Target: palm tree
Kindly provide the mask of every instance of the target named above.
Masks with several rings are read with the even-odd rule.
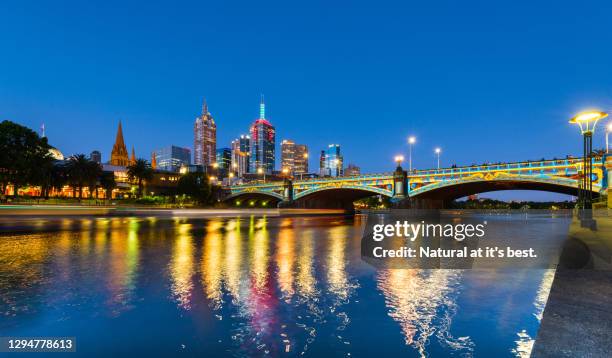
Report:
[[[98,183],[103,171],[101,165],[96,162],[92,160],[89,160],[87,168],[87,181],[89,189],[89,194],[91,199],[94,190],[97,198],[97,193]]]
[[[75,197],[77,188],[79,192],[79,199],[83,198],[82,197],[82,189],[85,184],[88,180],[90,169],[91,171],[90,160],[83,154],[75,154],[69,158],[67,168],[69,181],[71,186],[73,187],[73,197]]]
[[[153,171],[148,162],[144,159],[139,158],[132,164],[127,167],[127,174],[130,181],[137,181],[138,187],[138,197],[142,197],[144,182],[153,179]]]
[[[112,195],[112,191],[116,186],[115,177],[113,172],[104,171],[101,176],[100,179],[100,183],[101,187],[105,190],[105,198],[107,199],[111,199]]]

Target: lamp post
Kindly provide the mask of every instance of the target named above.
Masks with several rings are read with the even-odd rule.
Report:
[[[612,122],[609,122],[606,128],[606,154],[609,154],[609,135],[612,131]]]
[[[394,160],[397,164],[398,168],[401,168],[401,163],[403,162],[404,158],[402,155],[396,155],[394,158]]]
[[[437,168],[439,171],[440,167],[440,160],[441,148],[437,147],[439,148],[435,148],[435,150],[434,150],[437,157]]]
[[[308,153],[304,153],[303,158],[304,158],[306,162],[306,166],[304,167],[308,167],[308,162],[307,164],[309,156],[309,154]],[[303,173],[305,172],[301,171],[300,174],[300,180],[304,179],[303,178]]]
[[[409,149],[409,172],[412,172],[412,147],[415,143],[416,141],[416,137],[412,136],[411,135],[408,139]]]
[[[265,170],[264,172],[263,168],[259,167],[257,170],[257,172],[259,175],[263,174],[263,182],[264,184],[266,179],[265,174]]]
[[[596,124],[600,120],[608,116],[607,113],[599,111],[589,111],[580,113],[571,119],[570,123],[578,125],[583,136],[583,159],[582,182],[581,189],[579,193],[579,202],[581,202],[583,209],[592,209],[592,203],[592,139]]]

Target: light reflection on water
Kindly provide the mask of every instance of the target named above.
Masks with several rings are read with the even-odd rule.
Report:
[[[357,356],[378,351],[410,356],[445,355],[529,355],[554,275],[552,270],[532,270],[527,274],[509,271],[482,273],[465,270],[374,269],[361,261],[359,248],[363,219],[320,217],[286,218],[245,217],[200,220],[139,218],[118,218],[43,220],[21,222],[16,235],[12,224],[0,222],[0,314],[0,333],[7,335],[36,335],[41,332],[53,335],[78,335],[80,351],[96,355],[100,337],[117,340],[117,351],[140,348],[157,354],[205,352],[218,355],[247,356],[259,355],[318,356],[331,352],[338,356]],[[156,324],[139,324],[153,319]],[[147,348],[137,342],[149,342]]]

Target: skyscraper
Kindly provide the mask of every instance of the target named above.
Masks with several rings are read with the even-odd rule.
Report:
[[[249,172],[250,146],[250,136],[246,135],[241,135],[239,139],[236,139],[231,142],[231,169],[238,177],[242,177],[244,174]]]
[[[334,144],[330,144],[326,150],[321,152],[320,165],[320,176],[330,176],[334,177],[343,175],[343,158],[340,152],[340,145]]]
[[[90,160],[91,160],[99,164],[101,164],[101,152],[97,150],[95,150],[91,152],[90,156]]]
[[[212,165],[217,160],[215,159],[216,153],[216,125],[214,120],[208,109],[206,101],[204,99],[202,109],[202,114],[196,118],[194,129],[194,164],[206,166]]]
[[[160,170],[168,171],[173,172],[178,172],[182,165],[189,166],[191,162],[190,160],[191,154],[190,149],[172,145],[171,145],[155,151],[152,157],[155,159],[156,168]]]
[[[228,176],[230,170],[231,164],[231,148],[219,148],[216,152],[216,163],[218,164],[217,169],[217,174],[219,178],[224,178]]]
[[[250,129],[251,143],[252,149],[251,147],[250,165],[252,173],[256,173],[260,167],[266,174],[271,174],[275,167],[275,129],[269,121],[265,117],[265,104],[262,96],[260,107],[260,114],[258,119],[256,119]]]
[[[118,126],[116,137],[116,139],[111,152],[111,157],[110,164],[117,166],[129,166],[129,161],[127,149],[125,145],[122,130],[121,120]]]
[[[307,173],[308,169],[308,150],[306,145],[296,144],[290,140],[283,140],[281,143],[281,170],[287,170],[289,174],[294,175]]]

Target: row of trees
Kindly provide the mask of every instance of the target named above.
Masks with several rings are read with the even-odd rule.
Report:
[[[14,194],[18,195],[18,189],[28,185],[41,187],[41,196],[48,197],[53,189],[60,190],[66,185],[71,186],[74,197],[83,198],[83,188],[89,188],[90,197],[97,194],[99,188],[104,188],[107,198],[116,186],[114,172],[104,172],[101,165],[91,160],[83,154],[76,154],[70,157],[65,161],[58,161],[49,153],[53,148],[49,144],[46,137],[41,137],[33,130],[10,121],[0,121],[0,192],[4,194],[7,185],[11,184],[14,188]],[[139,158],[135,163],[127,168],[127,173],[130,180],[138,184],[138,195],[142,197],[144,183],[153,177],[153,171],[147,161]]]
[[[99,188],[105,189],[105,198],[110,197],[111,191],[117,186],[113,172],[104,172],[101,165],[91,160],[83,154],[76,154],[70,157],[65,161],[58,161],[49,153],[52,148],[45,137],[41,137],[35,132],[28,128],[6,120],[0,123],[0,193],[5,193],[7,184],[14,186],[14,195],[18,194],[18,189],[27,186],[40,186],[42,197],[49,197],[52,190],[61,190],[65,185],[69,185],[72,189],[73,198],[82,198],[84,188],[88,188],[90,198],[98,193]],[[210,204],[213,200],[212,188],[206,175],[202,173],[190,173],[181,177],[176,188],[171,194],[178,194],[187,196],[199,204]],[[150,182],[155,174],[147,161],[143,159],[137,159],[133,164],[127,167],[127,175],[129,180],[138,185],[137,196],[143,197],[145,183]]]

